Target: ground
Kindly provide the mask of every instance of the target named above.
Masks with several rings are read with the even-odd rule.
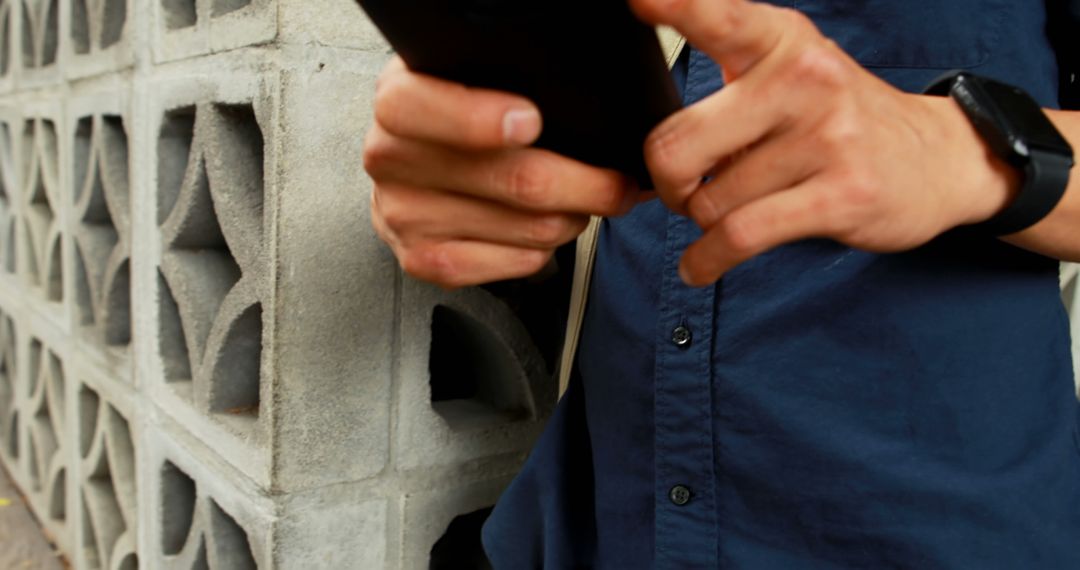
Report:
[[[9,570],[61,570],[67,566],[43,534],[36,520],[29,511],[22,496],[11,482],[3,468],[0,466],[0,569]]]

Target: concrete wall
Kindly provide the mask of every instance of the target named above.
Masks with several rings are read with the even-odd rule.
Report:
[[[474,289],[450,293],[405,279],[370,230],[360,153],[375,79],[389,52],[351,0],[1,0],[0,5],[0,455],[52,536],[79,569],[183,568],[428,568],[431,551],[454,521],[454,542],[474,534],[475,512],[492,504],[520,463],[554,402],[550,338],[538,338],[537,311],[523,312],[519,298],[536,294],[530,287]],[[470,543],[439,554],[449,568],[467,568]],[[1068,297],[1080,309],[1078,279],[1072,271]]]
[[[369,228],[368,189],[360,158],[375,78],[390,53],[352,0],[2,0],[0,15],[0,456],[76,568],[427,568],[432,547],[456,517],[490,506],[516,470],[551,409],[555,387],[537,347],[506,299],[482,289],[451,293],[405,280]],[[449,379],[467,387],[432,400],[428,364],[434,342],[457,368]],[[496,392],[484,379],[497,372],[511,389]],[[442,320],[433,334],[436,306]]]

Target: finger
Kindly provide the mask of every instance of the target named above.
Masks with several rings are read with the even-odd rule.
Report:
[[[403,270],[413,277],[451,289],[516,278],[531,276],[542,270],[553,254],[550,250],[527,249],[475,241],[449,241],[411,248],[398,256]]]
[[[831,213],[827,207],[828,187],[815,181],[810,181],[798,187],[769,195],[733,211],[707,231],[700,240],[691,245],[684,254],[680,264],[680,275],[687,285],[699,287],[714,283],[728,271],[743,262],[780,245],[800,239],[815,237],[826,237],[836,231]]]
[[[375,216],[395,234],[402,245],[406,246],[425,241],[471,240],[535,249],[552,249],[574,240],[587,227],[589,217],[557,214],[533,214],[507,207],[496,203],[459,194],[400,186],[388,186],[383,188],[376,206]]]
[[[375,102],[375,119],[387,131],[398,136],[472,149],[491,149],[529,145],[535,141],[542,129],[541,115],[535,105],[528,100],[517,95],[485,89],[473,88],[410,71],[395,60],[384,72],[377,83]]]
[[[790,115],[789,107],[796,104],[783,95],[779,89],[765,85],[755,78],[748,78],[747,82],[734,83],[721,91],[671,116],[649,134],[645,144],[645,157],[657,191],[669,207],[680,213],[686,213],[686,201],[700,186],[702,178],[728,157],[755,144],[764,137],[782,128]]]
[[[822,167],[822,156],[806,145],[801,136],[787,133],[737,155],[715,174],[714,178],[690,195],[686,203],[689,216],[702,228],[709,228],[733,210],[771,193],[791,188],[807,179]]]
[[[395,137],[381,131],[376,125],[369,134],[364,156],[366,169],[371,176],[382,183],[392,182],[403,185],[447,190],[495,201],[520,210],[611,216],[621,215],[633,207],[640,192],[632,180],[616,171],[593,167],[548,151],[536,149],[517,149],[499,152],[475,153]]]
[[[723,68],[729,81],[743,74],[775,48],[784,37],[785,32],[790,32],[797,12],[747,0],[631,0],[631,5],[639,16],[650,23],[667,25],[675,28],[687,38],[688,42],[707,54]]]

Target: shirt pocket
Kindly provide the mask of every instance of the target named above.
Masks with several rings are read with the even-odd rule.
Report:
[[[987,61],[998,43],[1010,4],[1008,0],[794,0],[794,6],[815,21],[823,33],[834,40],[857,61],[868,67],[895,67],[952,69],[977,67]]]

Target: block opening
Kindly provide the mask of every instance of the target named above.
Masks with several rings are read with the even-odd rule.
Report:
[[[102,20],[100,28],[100,48],[104,50],[110,48],[121,41],[126,23],[126,0],[105,0],[103,10],[101,14]]]
[[[251,0],[214,0],[212,10],[212,17],[219,17],[239,10],[251,4]]]
[[[182,186],[189,163],[194,135],[195,107],[191,106],[172,110],[166,113],[159,131],[157,150],[158,162],[157,174],[158,178],[158,196],[157,207],[158,223],[162,225],[174,208]]]
[[[70,29],[74,52],[78,54],[87,54],[91,51],[90,40],[90,34],[89,15],[87,7],[87,0],[71,0],[71,18]]]
[[[160,483],[162,548],[165,556],[178,555],[183,549],[192,531],[197,498],[195,482],[185,473],[170,461],[165,461],[160,472]]]
[[[211,411],[241,416],[258,416],[260,405],[260,390],[263,320],[261,304],[256,304],[246,309],[229,327],[225,342],[215,362],[211,379]]]
[[[165,27],[170,30],[175,30],[195,26],[197,22],[196,0],[162,0],[161,6],[164,14]]]
[[[220,508],[216,502],[210,500],[211,512],[211,527],[212,537],[211,542],[214,546],[216,557],[216,562],[219,567],[237,570],[257,570],[257,565],[254,558],[247,533],[227,512]]]
[[[481,541],[481,529],[494,508],[489,507],[456,517],[451,521],[443,535],[436,541],[431,550],[429,561],[429,570],[491,570],[492,566],[485,555]]]
[[[532,416],[531,400],[523,371],[513,352],[484,324],[458,310],[439,304],[433,309],[429,361],[429,381],[433,408],[455,429],[466,429],[527,419]]]

